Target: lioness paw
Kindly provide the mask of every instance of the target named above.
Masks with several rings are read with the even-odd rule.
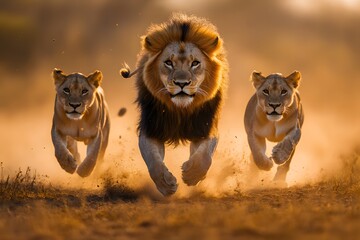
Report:
[[[279,143],[275,146],[274,147],[272,151],[272,158],[276,164],[282,164],[286,162],[291,156],[292,151],[293,153],[293,146],[291,141],[289,140],[285,140]]]
[[[77,170],[78,175],[82,177],[86,177],[90,175],[92,172],[96,164],[96,161],[88,161],[84,160],[79,166]]]
[[[157,164],[153,164],[155,165],[150,169],[149,170],[150,175],[156,186],[159,191],[165,196],[169,196],[175,193],[177,189],[178,186],[176,178],[173,175],[162,162],[158,162]]]
[[[77,167],[77,165],[76,161],[71,154],[56,154],[57,158],[58,161],[62,169],[63,169],[67,172],[71,174],[73,174],[75,171]]]
[[[269,158],[265,156],[264,157],[260,159],[256,159],[254,156],[254,161],[256,165],[259,169],[267,171],[271,170],[272,166],[273,168],[273,163],[272,159]]]
[[[187,161],[183,163],[182,168],[182,178],[184,182],[185,183],[190,186],[194,186],[199,182],[204,179],[205,179],[207,172],[210,167],[212,160],[210,156],[194,155]]]

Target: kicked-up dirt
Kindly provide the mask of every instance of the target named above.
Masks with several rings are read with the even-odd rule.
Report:
[[[19,177],[11,182],[3,181],[1,187],[2,195],[0,205],[0,239],[158,239],[360,239],[360,183],[357,177],[346,175],[335,177],[317,183],[285,188],[260,188],[243,191],[233,195],[218,197],[211,197],[199,192],[184,198],[171,197],[167,198],[155,198],[150,195],[139,192],[117,183],[105,184],[103,189],[95,191],[60,188],[35,183],[31,178]]]

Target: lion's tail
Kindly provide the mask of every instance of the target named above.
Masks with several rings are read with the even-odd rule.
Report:
[[[121,70],[120,68],[120,74],[121,74],[123,78],[129,78],[136,74],[137,73],[139,69],[137,69],[131,72],[130,67],[125,63],[124,62],[124,66]]]

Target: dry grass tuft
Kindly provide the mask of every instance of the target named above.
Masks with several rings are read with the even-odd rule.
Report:
[[[24,199],[28,199],[41,198],[48,195],[51,188],[44,186],[39,179],[40,177],[35,173],[37,172],[32,173],[29,166],[25,171],[25,172],[20,169],[15,175],[14,177],[7,176],[6,180],[3,177],[3,167],[2,162],[0,166],[1,168],[0,191],[0,202],[9,201],[16,201]]]
[[[360,146],[349,153],[343,155],[339,157],[342,163],[342,167],[335,174],[331,176],[325,177],[322,184],[326,184],[332,186],[333,190],[341,194],[347,194],[360,193]]]

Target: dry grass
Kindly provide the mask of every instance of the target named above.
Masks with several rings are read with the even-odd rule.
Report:
[[[16,175],[12,179],[9,175],[5,180],[3,177],[3,167],[1,162],[0,169],[1,173],[0,184],[0,201],[4,202],[5,201],[17,201],[23,199],[29,199],[33,198],[47,195],[47,191],[41,183],[37,182],[37,177],[36,173],[32,174],[30,168],[27,168],[25,172],[19,170]]]
[[[360,237],[360,172],[359,153],[356,151],[350,155],[343,157],[344,167],[336,176],[325,177],[322,182],[283,189],[255,189],[222,198],[210,197],[200,194],[180,199],[176,198],[155,200],[144,194],[123,185],[110,177],[104,180],[104,188],[98,191],[90,191],[78,189],[67,189],[42,183],[29,169],[1,182],[0,189],[0,239],[166,239],[262,239],[266,238],[273,239],[355,239]]]

